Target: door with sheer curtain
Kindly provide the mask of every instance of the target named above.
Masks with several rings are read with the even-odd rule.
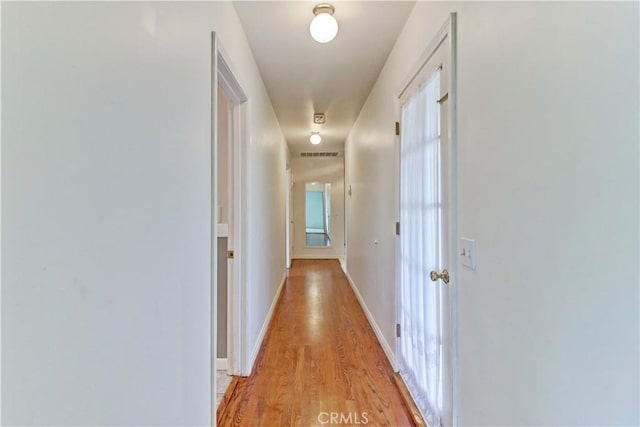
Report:
[[[441,43],[414,77],[401,96],[400,175],[400,210],[398,312],[400,331],[397,347],[400,373],[429,427],[452,424],[452,368],[450,296],[451,277],[449,263],[451,206],[450,201],[451,152],[450,147],[448,98],[449,94],[449,51],[446,43]]]

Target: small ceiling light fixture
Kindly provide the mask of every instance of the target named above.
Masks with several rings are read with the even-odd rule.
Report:
[[[310,34],[318,43],[328,43],[336,37],[338,30],[338,24],[334,16],[335,9],[333,5],[329,4],[319,4],[313,8],[313,12],[315,16],[311,22],[310,27]]]
[[[322,140],[322,139],[318,132],[312,132],[312,134],[310,138],[310,142],[315,145],[319,144]]]

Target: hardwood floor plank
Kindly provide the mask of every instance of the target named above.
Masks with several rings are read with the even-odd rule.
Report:
[[[394,381],[392,369],[341,269],[339,262],[334,260],[294,260],[251,376],[238,379],[231,394],[217,413],[218,427],[234,426],[245,427],[351,425],[387,426],[398,427],[414,425]]]

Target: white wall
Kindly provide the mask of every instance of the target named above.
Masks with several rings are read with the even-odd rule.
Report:
[[[459,421],[461,425],[638,425],[638,300],[638,196],[639,36],[638,3],[445,3],[421,2],[416,5],[348,139],[346,149],[346,185],[353,185],[353,196],[348,201],[348,264],[350,273],[387,340],[393,344],[394,266],[387,261],[394,258],[394,110],[394,94],[451,11],[458,11],[459,167],[459,235],[478,240],[478,271],[459,268]]]
[[[2,392],[2,425],[210,425],[212,411],[210,383],[211,304],[210,195],[211,30],[216,31],[232,68],[249,99],[250,161],[255,163],[249,183],[255,196],[250,208],[271,213],[259,218],[251,217],[249,227],[259,237],[251,241],[250,275],[262,278],[249,293],[253,328],[261,324],[282,276],[284,257],[283,209],[272,209],[283,204],[285,144],[243,31],[231,3],[88,3],[2,3],[2,10]]]
[[[294,182],[293,193],[293,235],[294,241],[293,258],[341,258],[345,257],[344,242],[344,223],[345,219],[344,202],[344,158],[340,157],[335,158],[292,157],[291,162]],[[331,231],[332,243],[330,247],[305,247],[305,186],[307,182],[331,183]]]
[[[263,96],[251,104],[251,113],[253,120],[254,131],[250,137],[248,172],[247,212],[248,216],[247,243],[248,248],[247,257],[247,322],[248,352],[255,357],[267,325],[269,310],[278,290],[284,279],[286,251],[285,215],[287,146],[266,92],[261,84]],[[269,111],[268,116],[260,113],[264,111]]]
[[[230,138],[229,125],[230,115],[229,100],[223,89],[218,84],[217,117],[218,115],[217,126],[218,145],[217,160],[217,176],[218,202],[217,223],[224,224],[228,224],[230,207],[229,192],[230,179],[229,178],[231,160],[229,151],[230,145]]]

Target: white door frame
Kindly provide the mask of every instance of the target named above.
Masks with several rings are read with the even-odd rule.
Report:
[[[246,375],[248,371],[248,360],[249,354],[247,341],[246,320],[247,316],[246,305],[246,231],[247,227],[246,204],[247,191],[246,186],[247,158],[246,144],[247,128],[246,111],[248,99],[241,87],[218,45],[218,83],[227,96],[231,104],[231,124],[229,128],[231,135],[230,153],[232,153],[233,187],[230,191],[233,199],[233,218],[229,218],[230,227],[229,232],[230,249],[235,253],[233,259],[229,260],[228,325],[228,372],[233,375]]]
[[[285,212],[286,222],[285,226],[286,234],[286,268],[291,268],[292,248],[293,237],[292,232],[292,177],[291,168],[289,165],[286,170],[286,201]]]
[[[229,131],[231,136],[229,152],[233,153],[231,166],[233,187],[230,191],[233,196],[233,218],[229,218],[229,238],[234,253],[233,262],[229,262],[228,317],[228,363],[227,371],[233,375],[246,375],[249,356],[246,326],[247,313],[246,306],[246,243],[247,215],[246,205],[247,191],[247,153],[246,144],[248,132],[247,125],[247,113],[248,99],[239,83],[215,32],[212,32],[211,111],[212,117],[211,140],[211,191],[212,195],[211,212],[211,284],[212,306],[211,317],[212,339],[211,348],[212,400],[216,395],[215,380],[215,367],[217,351],[217,323],[216,319],[217,295],[217,249],[218,235],[216,214],[218,203],[217,178],[218,124],[218,87],[222,88],[230,103],[231,111],[231,124]]]
[[[421,56],[398,90],[395,105],[396,120],[400,122],[401,113],[400,98],[440,46],[444,43],[449,50],[451,62],[449,80],[450,84],[448,100],[442,105],[448,109],[449,117],[448,129],[451,147],[450,152],[450,199],[449,244],[450,275],[451,281],[449,285],[450,314],[450,352],[452,360],[450,360],[452,377],[451,382],[451,418],[453,427],[458,425],[458,331],[457,325],[458,311],[458,293],[457,289],[458,281],[458,202],[457,179],[458,175],[457,160],[457,45],[456,37],[457,31],[457,18],[456,13],[451,13],[443,26],[438,32]],[[396,269],[395,276],[396,284],[395,295],[396,323],[400,325],[400,297],[399,293],[400,283],[400,248],[398,236],[396,236]],[[400,137],[396,135],[396,220],[400,220]],[[399,354],[399,339],[396,339],[395,352]]]

